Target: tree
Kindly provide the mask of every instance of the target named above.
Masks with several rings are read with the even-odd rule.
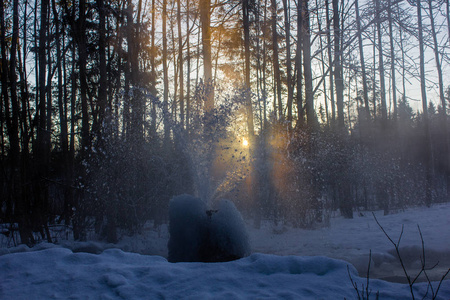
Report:
[[[214,86],[212,74],[212,68],[211,45],[211,29],[210,25],[211,11],[211,0],[200,0],[199,4],[202,39],[203,66],[204,72],[204,81],[206,88],[206,93],[205,112],[211,112],[214,108]]]
[[[250,77],[250,23],[249,19],[250,9],[249,5],[248,0],[242,0],[243,10],[243,22],[244,36],[244,40],[245,72],[245,81],[244,88],[247,118],[247,124],[249,140],[253,142],[254,130],[253,118],[252,97]]]
[[[378,60],[379,67],[378,65],[379,72],[380,82],[381,111],[381,120],[382,128],[386,130],[387,122],[387,114],[386,95],[385,80],[384,67],[383,48],[381,26],[381,15],[380,0],[375,0],[376,10],[376,24],[378,41],[377,45],[379,62]]]
[[[396,67],[395,69],[396,64],[395,63],[396,59],[394,49],[393,25],[393,19],[392,15],[393,7],[392,0],[389,0],[388,5],[387,11],[388,11],[389,32],[390,44],[390,49],[391,71],[392,92],[393,106],[394,106],[393,117],[394,121],[396,121],[397,117],[397,98],[396,75]]]
[[[331,21],[329,5],[329,0],[325,0],[326,17],[327,25],[327,41],[328,47],[327,45],[328,55],[328,60],[330,72],[329,80],[330,92],[330,98],[332,114],[332,124],[334,125],[336,118],[336,110],[334,94],[334,73],[333,69],[334,65],[332,55],[331,29]]]
[[[169,120],[168,121],[169,115],[169,109],[168,111],[169,105],[168,103],[169,99],[169,86],[168,77],[167,56],[168,52],[167,45],[167,1],[163,0],[162,22],[163,46],[162,54],[163,74],[163,81],[164,85],[163,89],[163,109],[164,131],[164,144],[167,148],[169,142],[170,136],[169,138],[170,133]]]
[[[310,30],[310,19],[309,15],[308,2],[307,0],[303,0],[302,3],[303,7],[302,11],[303,15],[302,17],[303,23],[303,31],[302,40],[303,46],[302,50],[303,54],[304,78],[305,82],[305,108],[307,120],[307,125],[311,128],[315,127],[317,122],[314,109],[314,99],[312,83],[313,78],[312,77],[311,57]]]
[[[431,140],[429,127],[428,110],[425,76],[425,67],[424,44],[423,34],[422,15],[422,9],[421,5],[420,0],[417,0],[416,3],[417,8],[418,30],[419,49],[420,63],[420,79],[423,113],[422,111],[423,119],[424,141],[425,154],[424,155],[425,162],[426,184],[426,191],[425,202],[427,206],[430,206],[432,201],[432,196],[431,192],[432,186],[432,177]]]
[[[341,34],[340,15],[339,4],[339,0],[332,0],[333,10],[333,20],[334,42],[334,76],[336,91],[336,101],[337,111],[338,127],[343,129],[345,125],[344,118],[344,83],[342,67],[342,63]]]
[[[292,125],[292,114],[293,94],[292,76],[291,48],[291,44],[290,39],[291,39],[290,26],[290,1],[283,0],[284,20],[286,41],[286,67],[287,79],[286,77],[287,83],[287,119],[290,128]]]
[[[79,0],[79,19],[77,27],[78,55],[79,59],[78,63],[80,72],[79,73],[82,117],[81,142],[82,152],[87,156],[87,149],[89,149],[91,145],[90,136],[90,124],[89,120],[90,118],[88,108],[88,91],[87,72],[86,68],[87,62],[86,29],[86,0]]]
[[[179,68],[179,77],[180,93],[179,91],[180,97],[180,108],[181,126],[184,130],[185,116],[184,93],[184,74],[183,67],[184,63],[183,56],[183,41],[181,27],[181,1],[177,0],[177,15],[178,37],[178,46],[179,50],[178,54]]]
[[[296,59],[296,63],[297,75],[296,79],[297,91],[297,96],[296,94],[298,117],[296,127],[298,127],[304,123],[304,114],[303,103],[302,98],[303,100],[302,78],[303,74],[302,69],[302,53],[303,27],[304,29],[303,22],[303,1],[298,1],[297,6],[297,36]]]
[[[272,14],[271,18],[272,28],[272,39],[273,61],[273,71],[275,82],[275,88],[276,92],[274,96],[274,108],[277,107],[274,110],[275,116],[277,116],[279,120],[283,120],[283,109],[282,98],[281,83],[281,79],[279,61],[278,37],[277,26],[277,0],[271,0],[271,6]]]
[[[47,178],[48,167],[50,159],[51,137],[50,135],[51,129],[51,122],[47,121],[51,119],[51,115],[47,115],[51,112],[51,101],[49,97],[48,88],[46,82],[47,56],[47,49],[49,44],[48,35],[48,20],[47,16],[49,7],[49,0],[45,0],[41,2],[40,24],[39,35],[39,47],[38,51],[39,59],[38,80],[39,94],[39,105],[37,139],[37,144],[36,154],[38,158],[37,175],[35,186],[35,199],[39,204],[39,216],[41,225],[47,226],[46,214],[48,207],[48,187],[47,182],[42,179]],[[25,238],[26,244],[31,242]],[[24,241],[21,236],[22,242]]]
[[[361,23],[359,11],[359,1],[355,0],[355,6],[356,22],[357,28],[358,42],[360,58],[361,72],[363,88],[363,97],[365,109],[365,117],[363,117],[367,120],[370,120],[370,112],[368,92],[366,67],[365,64],[364,50],[363,45],[361,27]]]
[[[437,35],[435,27],[435,20],[432,1],[428,0],[429,16],[430,17],[431,33],[433,40],[433,48],[435,59],[436,68],[438,75],[438,79],[439,95],[441,104],[441,108],[440,112],[441,116],[441,123],[443,134],[444,139],[442,153],[448,153],[448,138],[446,106],[447,106],[445,99],[443,77],[438,43],[437,40]],[[446,154],[444,160],[446,167],[446,175],[447,193],[450,193],[450,155]]]

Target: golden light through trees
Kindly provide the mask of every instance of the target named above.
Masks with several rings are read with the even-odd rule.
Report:
[[[247,139],[245,138],[243,138],[242,143],[242,144],[244,147],[248,147],[249,145],[249,143]]]

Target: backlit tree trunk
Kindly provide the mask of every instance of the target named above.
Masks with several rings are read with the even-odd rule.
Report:
[[[283,106],[282,101],[281,80],[280,69],[278,51],[279,53],[278,44],[277,19],[277,0],[271,0],[272,20],[271,19],[272,25],[272,38],[273,60],[273,70],[275,83],[275,87],[276,91],[274,96],[276,100],[274,103],[277,103],[277,107],[276,112],[279,120],[283,120]]]
[[[242,4],[243,6],[243,19],[244,39],[245,73],[245,78],[244,91],[246,99],[245,100],[246,106],[247,120],[248,136],[250,141],[253,141],[254,131],[253,116],[252,101],[252,97],[250,77],[250,32],[250,28],[249,15],[250,11],[249,7],[248,0],[243,0]]]
[[[162,24],[163,44],[162,62],[163,66],[163,108],[164,137],[164,143],[166,147],[168,146],[170,135],[169,120],[168,122],[169,114],[168,108],[169,88],[168,76],[167,57],[168,52],[167,45],[167,1],[163,0]]]
[[[302,6],[303,0],[299,0],[297,4],[297,38],[296,57],[296,61],[297,75],[296,79],[297,93],[296,97],[298,114],[296,128],[304,125],[303,93],[302,84],[302,78],[303,74],[302,67],[302,51],[303,29],[303,20],[302,12],[303,8]]]
[[[313,80],[312,75],[311,57],[310,26],[310,14],[307,0],[302,0],[303,8],[302,10],[303,14],[302,18],[303,20],[303,36],[302,34],[303,54],[304,77],[305,85],[305,108],[307,120],[307,125],[311,128],[315,127],[316,123],[316,119],[314,107],[314,99],[312,81]]]
[[[286,45],[286,61],[287,83],[287,120],[289,124],[290,129],[292,125],[292,115],[293,95],[292,76],[291,71],[292,73],[291,53],[290,30],[290,1],[283,0],[283,6],[285,22],[284,25],[285,25]]]
[[[211,4],[211,0],[200,0],[200,9],[200,18],[202,38],[203,67],[204,71],[204,77],[203,75],[206,91],[206,102],[204,108],[206,112],[211,112],[214,108],[214,86],[212,74],[212,67],[211,44],[211,31],[210,24]]]

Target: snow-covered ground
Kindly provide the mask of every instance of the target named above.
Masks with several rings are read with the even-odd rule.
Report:
[[[405,276],[400,266],[393,246],[377,224],[371,212],[354,213],[354,219],[345,219],[341,217],[332,218],[330,227],[313,230],[303,230],[277,226],[275,231],[270,232],[269,224],[259,230],[250,229],[252,245],[252,250],[257,252],[284,255],[316,256],[321,255],[333,258],[341,259],[351,262],[361,275],[366,275],[370,251],[372,251],[372,257],[370,277],[386,279],[392,281],[405,281]],[[403,233],[400,241],[401,255],[411,274],[415,276],[420,269],[422,252],[422,246],[418,227],[419,225],[423,236],[426,253],[426,265],[432,267],[438,262],[438,266],[429,272],[435,280],[441,277],[450,266],[450,203],[434,205],[430,208],[421,207],[411,208],[404,211],[384,216],[382,211],[375,213],[378,220],[390,237],[397,243],[403,229]],[[282,232],[278,234],[273,232]]]
[[[370,284],[371,298],[375,300],[375,292],[380,291],[380,299],[411,299],[408,285],[396,283],[404,279],[403,270],[399,267],[392,245],[377,225],[371,213],[358,214],[351,220],[335,217],[331,218],[331,226],[313,230],[294,229],[280,224],[263,223],[260,229],[253,228],[250,221],[247,223],[253,254],[241,260],[224,263],[167,263],[167,251],[168,231],[166,225],[154,230],[150,225],[140,236],[122,238],[118,245],[107,245],[99,243],[62,243],[62,247],[48,244],[41,244],[32,249],[23,246],[0,250],[0,283],[0,299],[157,299],[161,298],[218,299],[358,299],[348,273],[361,289],[366,280],[369,254],[372,250]],[[397,241],[404,225],[403,234],[400,244],[403,258],[410,274],[413,278],[420,267],[421,251],[421,241],[417,226],[420,226],[425,242],[427,266],[431,267],[439,260],[439,265],[430,272],[433,280],[439,279],[450,266],[450,204],[441,204],[428,208],[413,208],[384,217],[381,211],[376,213],[378,220],[394,241]],[[450,277],[441,286],[438,299],[450,299]],[[427,284],[423,282],[414,285],[416,298],[423,298],[427,289]],[[428,291],[428,300],[432,294]],[[115,247],[122,249],[105,249]]]

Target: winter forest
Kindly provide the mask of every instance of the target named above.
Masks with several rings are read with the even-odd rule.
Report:
[[[209,204],[223,198],[232,200],[241,213],[258,227],[262,221],[280,222],[301,228],[327,226],[334,211],[349,219],[359,210],[383,210],[386,215],[409,207],[430,205],[448,201],[450,192],[449,109],[450,81],[446,75],[450,70],[450,21],[448,0],[241,0],[150,0],[5,0],[0,6],[1,37],[0,176],[0,224],[13,245],[65,239],[86,240],[94,234],[108,242],[118,242],[118,232],[138,233],[148,220],[156,225],[168,223],[168,200],[183,193],[195,195]],[[65,228],[64,234],[59,234],[53,228]]]

